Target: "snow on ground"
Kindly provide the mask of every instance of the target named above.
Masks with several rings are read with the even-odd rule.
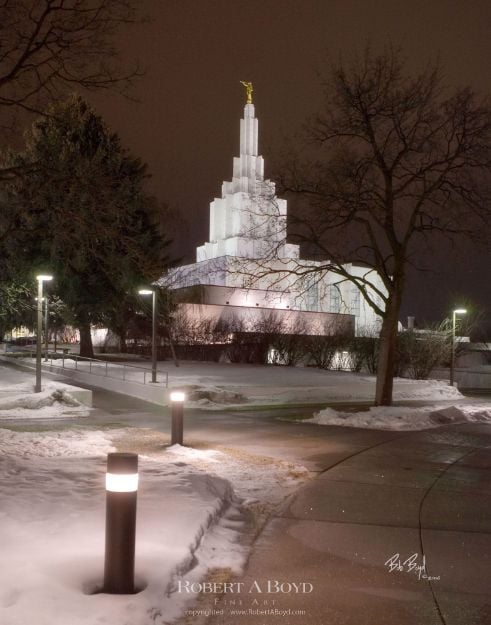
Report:
[[[231,384],[222,379],[218,385],[216,380],[209,380],[192,376],[170,376],[171,386],[185,391],[188,405],[206,410],[215,410],[233,407],[299,404],[306,404],[358,402],[372,402],[375,394],[375,377],[353,373],[326,371],[323,377],[316,375],[316,370],[307,369],[307,375],[303,371],[298,380],[291,376],[291,370],[281,381],[272,379],[270,384],[266,384],[271,370],[277,368],[269,366],[268,370],[262,370],[262,378],[258,380],[256,370],[246,371],[241,385]],[[455,387],[450,386],[446,380],[415,380],[395,378],[393,401],[405,401],[410,400],[427,401],[463,399],[463,395]],[[300,380],[305,384],[299,385]]]
[[[375,376],[371,375],[340,371],[323,370],[312,367],[294,367],[182,361],[177,368],[170,362],[159,362],[160,378],[167,371],[169,387],[187,391],[187,404],[195,408],[215,410],[233,407],[276,405],[298,403],[312,404],[342,402],[372,402],[375,394]],[[394,401],[419,400],[433,401],[463,398],[457,388],[449,386],[447,380],[415,380],[396,378],[394,382]],[[81,361],[76,365],[81,372],[88,373],[90,367],[93,373],[99,372],[97,383],[103,386],[107,365],[110,377],[122,379],[123,372],[122,363],[102,363],[96,365]],[[142,382],[145,369],[147,381],[150,363],[142,361],[136,369],[126,367],[124,375],[126,381]],[[73,370],[76,361],[65,359],[65,365]],[[56,369],[56,373],[61,373],[62,369]],[[76,385],[76,376],[72,380]]]
[[[0,429],[0,552],[3,558],[0,573],[0,624],[5,625],[56,625],[98,623],[109,625],[146,625],[167,623],[183,612],[189,599],[176,591],[179,576],[193,582],[204,578],[209,569],[224,568],[238,573],[245,559],[246,547],[238,540],[247,518],[245,510],[255,505],[273,506],[294,490],[309,475],[304,468],[267,459],[238,457],[216,450],[199,450],[176,446],[164,449],[160,433],[129,428],[121,430],[87,430],[22,432]],[[141,451],[139,471],[136,564],[137,584],[143,589],[139,594],[120,596],[92,593],[100,587],[103,573],[105,506],[104,478],[106,454],[114,449]]]
[[[186,392],[188,405],[207,410],[225,409],[233,407],[299,404],[306,404],[358,402],[372,402],[375,394],[375,376],[348,372],[324,370],[310,367],[291,367],[235,364],[182,362],[179,368],[168,366],[169,386]],[[456,387],[451,387],[446,380],[415,380],[396,378],[394,382],[394,401],[419,400],[431,401],[463,399],[463,397]]]
[[[395,401],[404,400],[446,400],[461,399],[464,397],[460,392],[457,387],[451,386],[447,380],[430,379],[426,380],[415,380],[403,378],[394,378],[394,391],[393,398]],[[373,384],[375,384],[375,378],[372,376]]]
[[[0,381],[0,420],[35,419],[50,419],[86,416],[90,413],[87,406],[83,405],[69,393],[67,385],[59,382],[49,381],[42,381],[42,391],[35,394],[31,375],[25,381],[13,384],[7,380]]]
[[[0,552],[3,556],[0,571],[0,624],[5,625],[55,625],[101,623],[108,625],[165,625],[184,612],[191,597],[177,592],[179,578],[190,582],[202,580],[213,570],[239,572],[247,555],[247,543],[242,537],[253,534],[272,510],[311,476],[304,467],[229,449],[193,449],[179,446],[165,447],[163,435],[148,429],[101,430],[83,429],[35,432],[0,429]],[[248,405],[335,402],[370,402],[374,391],[374,378],[370,376],[318,370],[204,363],[185,365],[170,372],[170,386],[188,390],[188,403],[212,409]],[[116,450],[140,453],[140,486],[138,497],[136,573],[141,592],[130,596],[114,596],[93,592],[101,586],[103,569],[105,496],[104,481],[106,453]],[[388,429],[421,429],[461,421],[491,421],[490,405],[465,405],[459,392],[443,381],[419,381],[395,380],[395,398],[447,403],[415,408],[402,407],[376,408],[362,412],[320,411],[311,422]],[[44,393],[32,394],[32,374],[3,370],[0,385],[0,417],[55,418],[86,407],[77,406],[54,382],[43,380]],[[458,405],[450,407],[448,400],[458,401]]]
[[[372,407],[368,410],[356,412],[345,412],[327,408],[315,414],[313,418],[301,421],[315,423],[321,425],[334,425],[350,427],[387,430],[420,430],[433,428],[453,423],[476,422],[486,422],[491,424],[491,404],[486,406],[468,405],[449,406],[445,405],[438,405],[418,407],[396,406],[386,406]]]

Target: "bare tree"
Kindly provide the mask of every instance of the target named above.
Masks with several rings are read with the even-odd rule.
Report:
[[[406,372],[409,377],[415,379],[427,379],[433,369],[446,364],[450,358],[452,333],[445,321],[421,330],[408,330],[399,335],[398,348],[398,363],[399,369],[398,374],[402,376]]]
[[[352,369],[357,372],[361,372],[364,367],[370,374],[375,374],[377,370],[379,346],[379,327],[369,325],[358,328],[357,336],[352,338],[348,348],[350,353]]]
[[[309,357],[309,361],[314,364],[317,368],[327,369],[331,369],[337,352],[345,347],[349,339],[345,332],[339,328],[337,323],[331,320],[326,320],[323,325],[321,332],[317,335],[309,335],[307,338],[307,352]]]
[[[55,100],[68,90],[72,91],[79,87],[91,89],[124,88],[139,74],[138,68],[128,71],[119,69],[113,38],[119,27],[135,21],[137,3],[133,0],[0,0],[0,108],[3,112],[21,109],[38,114],[42,112],[47,100]]]
[[[309,339],[307,335],[308,327],[304,318],[296,316],[286,329],[284,322],[278,332],[273,336],[271,346],[271,355],[267,358],[274,364],[283,364],[289,366],[295,366],[307,356]]]
[[[356,284],[374,311],[382,317],[375,403],[385,405],[391,404],[399,315],[408,264],[416,264],[416,243],[430,244],[443,236],[456,240],[464,236],[475,236],[488,228],[490,214],[491,114],[489,106],[467,88],[449,91],[443,87],[440,69],[429,65],[420,74],[412,75],[400,50],[388,49],[375,55],[368,47],[362,55],[333,66],[324,82],[325,102],[323,110],[309,122],[307,129],[311,152],[309,158],[290,158],[280,177],[281,187],[296,201],[289,227],[290,239],[300,244],[316,260],[330,259],[310,268],[305,263],[296,270],[299,276],[314,272],[336,271],[342,278]],[[360,262],[380,275],[385,289],[374,290],[363,276],[351,276],[346,267],[346,262]]]

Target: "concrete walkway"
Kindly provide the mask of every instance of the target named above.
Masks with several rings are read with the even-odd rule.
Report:
[[[491,624],[491,427],[484,425],[466,425],[410,434],[377,444],[335,464],[298,492],[294,499],[271,519],[254,546],[245,574],[238,581],[243,582],[242,592],[222,595],[212,606],[224,612],[209,619],[208,625],[266,624],[271,625],[483,625]],[[413,555],[416,566],[426,565],[425,574],[435,579],[425,579],[405,561]],[[281,589],[286,592],[258,593],[256,588],[267,589],[269,579],[273,590]],[[393,571],[387,562],[391,557],[394,564]]]

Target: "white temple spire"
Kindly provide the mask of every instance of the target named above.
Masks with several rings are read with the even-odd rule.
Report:
[[[255,110],[253,104],[246,104],[244,108],[244,118],[240,120],[240,155],[258,156],[258,120],[254,116]]]
[[[247,103],[244,108],[244,117],[240,121],[240,153],[239,157],[234,157],[233,162],[233,178],[231,182],[225,182],[222,187],[222,198],[231,193],[242,192],[256,194],[256,183],[264,181],[264,162],[262,156],[258,156],[258,121],[255,115],[254,105],[251,103]]]
[[[197,248],[197,262],[225,256],[244,258],[257,258],[264,257],[269,249],[275,249],[279,258],[299,256],[298,246],[286,244],[286,201],[276,197],[274,183],[264,179],[264,162],[262,156],[258,155],[258,123],[252,98],[252,83],[243,83],[247,91],[247,102],[244,107],[244,115],[240,122],[240,149],[239,156],[233,159],[233,180],[223,182],[221,198],[216,198],[210,205],[210,230],[209,241]]]

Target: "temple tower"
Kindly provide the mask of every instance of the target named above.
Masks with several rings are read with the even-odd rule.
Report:
[[[197,262],[214,259],[225,256],[254,259],[270,257],[281,258],[299,258],[299,246],[286,243],[286,223],[287,205],[286,200],[277,198],[274,183],[264,179],[264,158],[258,154],[258,120],[255,116],[255,108],[248,90],[248,101],[244,107],[244,115],[240,122],[240,155],[233,158],[233,172],[232,181],[223,181],[221,198],[215,198],[210,204],[210,220],[209,241],[197,248]]]

